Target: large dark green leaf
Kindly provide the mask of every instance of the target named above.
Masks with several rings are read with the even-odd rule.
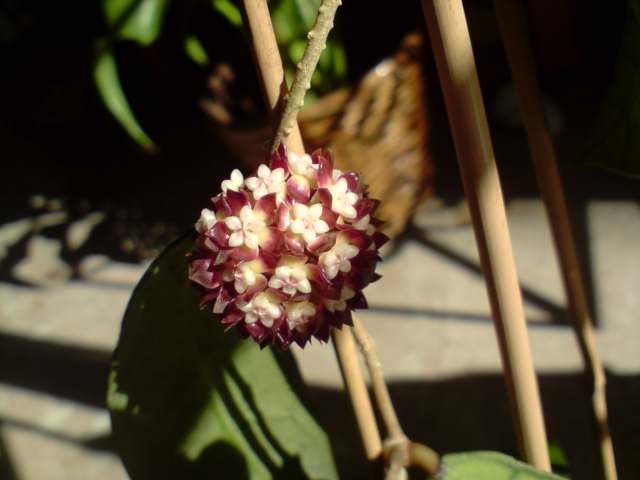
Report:
[[[540,471],[509,456],[496,452],[483,451],[444,455],[442,462],[441,472],[438,478],[442,480],[563,480],[563,477]]]
[[[596,139],[596,144],[585,160],[596,163],[610,170],[631,176],[640,177],[640,0],[628,0],[628,7],[626,23],[622,34],[620,51],[607,98],[605,104]]]
[[[187,279],[185,255],[192,245],[190,240],[184,239],[169,248],[152,264],[134,292],[127,309],[109,383],[108,403],[112,416],[114,437],[128,471],[134,480],[167,478],[292,479],[302,478],[337,479],[328,439],[296,395],[303,383],[290,355],[260,349],[252,342],[239,340],[234,332],[224,333],[211,313],[197,309],[198,294]]]

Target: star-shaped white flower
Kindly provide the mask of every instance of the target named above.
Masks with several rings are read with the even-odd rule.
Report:
[[[325,305],[327,309],[331,312],[340,311],[344,311],[346,308],[346,301],[349,300],[355,296],[355,291],[347,287],[342,287],[340,299],[336,300],[330,299],[325,300]]]
[[[195,225],[195,228],[198,233],[205,233],[209,231],[215,224],[217,220],[214,212],[212,210],[206,209],[202,209],[201,214],[198,220]]]
[[[306,154],[299,156],[293,152],[289,152],[287,156],[288,163],[289,169],[293,174],[303,176],[309,179],[315,179],[317,172],[318,166],[313,164],[310,155]]]
[[[241,294],[245,292],[247,289],[255,284],[257,280],[257,276],[255,272],[245,264],[241,264],[234,270],[230,276],[229,280],[234,279],[234,287],[237,292]]]
[[[242,174],[239,169],[234,169],[231,173],[230,179],[224,180],[221,184],[221,188],[224,193],[228,190],[239,191],[242,187],[244,182],[244,178]]]
[[[259,239],[258,235],[266,226],[264,221],[255,214],[250,206],[246,205],[240,211],[238,216],[229,216],[224,219],[224,223],[231,232],[229,238],[228,243],[230,247],[239,247],[244,245],[253,250],[259,247]]]
[[[261,164],[258,169],[257,176],[247,178],[245,181],[245,186],[253,193],[254,199],[258,200],[262,197],[270,193],[276,193],[278,201],[280,201],[284,198],[286,187],[285,180],[285,172],[283,168],[277,168],[272,171],[268,166]]]
[[[358,255],[359,249],[355,246],[345,242],[346,243],[336,243],[332,249],[320,255],[319,260],[319,264],[329,279],[333,279],[337,276],[338,272],[346,273],[351,271],[351,259]]]
[[[343,216],[346,219],[353,219],[358,215],[354,206],[358,200],[358,195],[355,193],[348,190],[348,184],[346,178],[341,178],[332,185],[328,187],[332,197],[331,210],[336,213]]]
[[[320,218],[323,212],[323,208],[321,204],[315,204],[310,207],[303,204],[295,204],[293,207],[293,219],[290,225],[290,229],[292,233],[301,235],[307,244],[312,243],[317,237],[320,234],[326,233],[329,229],[328,224]]]
[[[304,326],[316,313],[316,307],[311,303],[307,301],[302,302],[288,303],[286,308],[287,316],[287,322],[291,330]]]
[[[280,317],[283,311],[277,298],[269,293],[263,292],[256,295],[248,302],[238,307],[245,314],[244,321],[248,324],[254,323],[259,320],[265,327],[269,328],[273,326],[274,321]]]
[[[299,292],[305,294],[311,293],[311,284],[307,277],[303,264],[294,264],[290,266],[286,265],[278,266],[275,271],[268,284],[270,288],[279,289],[287,295],[293,295]]]

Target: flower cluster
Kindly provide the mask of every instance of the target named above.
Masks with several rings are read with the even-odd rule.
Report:
[[[361,289],[380,277],[374,271],[379,258],[378,249],[388,238],[378,230],[380,222],[373,217],[378,202],[369,198],[356,173],[335,170],[329,151],[318,151],[300,156],[289,152],[281,145],[271,156],[270,165],[260,165],[255,175],[245,178],[237,169],[221,185],[222,192],[211,199],[212,209],[203,209],[195,227],[197,232],[196,247],[189,255],[189,278],[202,288],[201,308],[211,307],[214,313],[220,315],[222,326],[238,326],[242,336],[249,336],[260,345],[274,344],[283,350],[294,341],[303,347],[312,336],[327,342],[331,328],[351,323],[351,310],[368,306]]]

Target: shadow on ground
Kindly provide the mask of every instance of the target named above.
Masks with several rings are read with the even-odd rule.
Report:
[[[516,441],[513,434],[503,377],[496,374],[476,374],[432,381],[390,381],[391,394],[406,432],[411,438],[429,445],[441,453],[470,450],[490,449],[517,455]],[[9,384],[100,408],[104,406],[106,383],[111,356],[110,352],[61,345],[3,334],[0,338],[0,382]],[[595,428],[591,420],[587,383],[580,374],[542,374],[540,382],[549,439],[559,445],[567,455],[573,479],[587,480],[599,478]],[[637,455],[640,445],[640,416],[635,408],[640,402],[640,375],[617,375],[609,373],[608,393],[612,433],[621,479],[631,479],[640,477],[640,459]],[[341,478],[365,479],[366,467],[358,460],[363,458],[358,435],[348,399],[342,392],[334,389],[311,387],[309,397],[318,420],[328,431],[339,466]],[[43,430],[38,426],[0,418],[3,423],[31,430],[64,442],[77,442],[77,440]],[[82,442],[87,449],[116,450],[109,438],[101,437]],[[0,454],[0,470],[6,479],[17,479],[5,448]],[[224,449],[223,445],[212,449],[211,458],[215,458]]]

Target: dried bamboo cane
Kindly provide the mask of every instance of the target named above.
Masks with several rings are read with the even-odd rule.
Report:
[[[264,100],[270,113],[272,125],[275,129],[280,120],[279,116],[281,108],[281,102],[287,92],[282,63],[272,23],[267,4],[265,0],[243,0],[242,4],[243,22],[248,33],[252,52]],[[299,154],[304,153],[304,146],[297,122],[293,122],[292,130],[286,140],[287,145],[290,150]]]
[[[266,0],[242,0],[244,22],[249,36],[253,54],[265,102],[272,114],[272,123],[275,127],[279,121],[279,105],[286,91],[282,64]],[[357,352],[354,339],[348,327],[341,330],[334,329],[332,334],[334,346],[343,377],[354,411],[368,461],[373,461],[379,458],[382,452],[381,440]],[[286,139],[287,145],[290,150],[299,154],[305,153],[302,138],[295,118],[291,130]]]
[[[367,458],[372,464],[382,455],[382,443],[372,406],[359,361],[358,354],[354,338],[349,328],[343,328],[339,330],[334,330],[332,337],[343,379],[351,400]]]
[[[506,214],[467,25],[461,0],[422,0],[428,30],[442,87],[462,178],[470,210],[493,315],[518,436],[526,460],[539,469],[550,470],[547,442],[536,376],[534,371],[521,297],[506,218]]]
[[[522,0],[495,0],[497,19],[523,116],[536,174],[551,227],[569,306],[573,326],[586,370],[592,381],[592,406],[599,435],[599,444],[604,476],[608,480],[617,479],[614,453],[608,425],[605,373],[598,355],[571,228],[561,180],[555,156],[555,151],[545,119],[542,100],[532,55],[527,36],[527,24]]]

